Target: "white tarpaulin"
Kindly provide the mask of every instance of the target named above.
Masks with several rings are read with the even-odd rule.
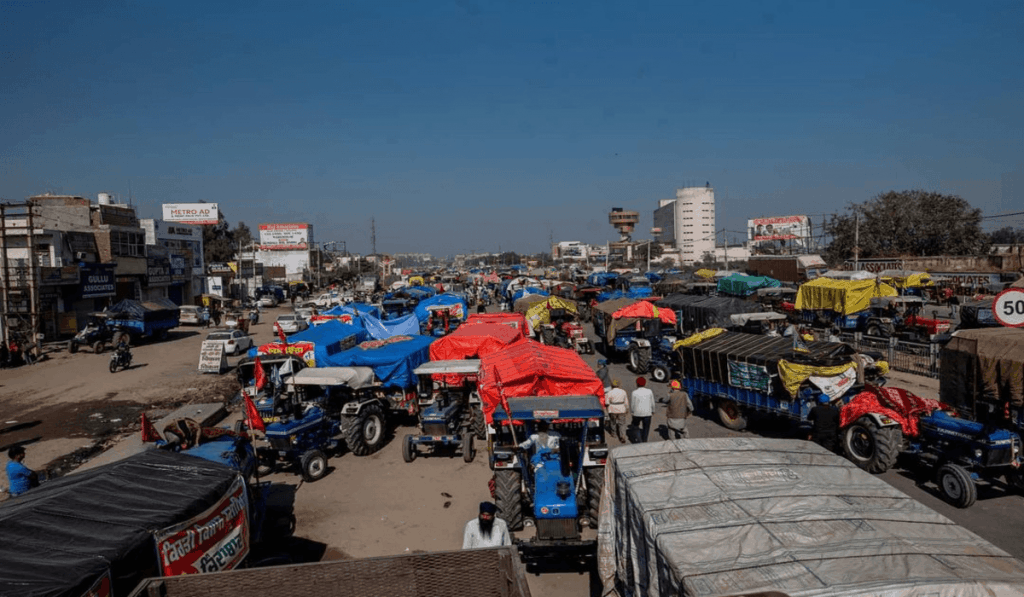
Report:
[[[612,450],[606,468],[598,537],[599,571],[606,595],[636,596],[721,597],[773,590],[788,597],[984,597],[1024,595],[1024,563],[847,461],[808,441],[749,438],[686,439],[626,446]]]

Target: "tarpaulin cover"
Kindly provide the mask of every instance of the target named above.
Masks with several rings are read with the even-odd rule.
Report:
[[[344,314],[350,314],[355,315],[368,314],[380,319],[381,313],[380,308],[376,305],[365,304],[365,303],[352,302],[345,305],[338,305],[320,313],[325,315]]]
[[[577,313],[577,307],[575,301],[555,296],[545,298],[545,300],[531,306],[527,311],[525,316],[529,325],[534,329],[539,326],[550,322],[550,311],[553,309],[563,309],[574,315]]]
[[[919,434],[918,425],[920,416],[929,415],[935,410],[951,408],[937,400],[919,397],[906,390],[898,388],[867,386],[865,390],[852,398],[840,411],[840,427],[844,428],[869,412],[888,416],[900,423],[904,436],[915,437]]]
[[[429,319],[429,315],[427,307],[435,305],[457,306],[455,314],[460,322],[465,320],[469,312],[468,304],[463,297],[449,293],[442,293],[420,301],[415,308],[414,312],[420,322],[425,322]]]
[[[429,360],[429,347],[434,338],[420,335],[393,336],[385,340],[374,340],[362,342],[358,346],[331,356],[331,365],[342,367],[371,367],[383,387],[409,388],[416,386],[416,377],[413,372],[415,368]]]
[[[171,319],[177,319],[179,315],[179,306],[167,299],[157,298],[145,302],[141,302],[131,299],[124,299],[108,308],[106,312],[113,317],[121,317],[144,321],[153,321]]]
[[[369,338],[367,330],[360,326],[343,323],[335,320],[325,322],[321,324],[296,333],[288,337],[289,344],[301,342],[311,342],[314,346],[313,352],[316,366],[338,366],[333,361],[333,356],[341,351],[343,343],[347,340],[356,343],[361,342]],[[258,353],[259,347],[253,347],[248,352],[248,357],[255,357]],[[271,343],[275,344],[279,342],[275,338]],[[355,339],[348,340],[351,336]]]
[[[616,319],[630,318],[637,319],[643,318],[648,319],[658,318],[664,323],[676,325],[676,315],[671,309],[659,308],[649,301],[639,301],[623,307],[613,313],[611,318]]]
[[[371,339],[378,340],[382,340],[399,335],[415,335],[419,334],[420,328],[420,320],[414,312],[393,320],[383,321],[370,315],[361,315],[361,321]]]
[[[109,569],[114,589],[118,594],[126,594],[148,574],[157,571],[157,559],[152,532],[195,517],[219,501],[230,489],[238,473],[223,465],[180,453],[157,450],[148,450],[122,460],[86,471],[51,480],[21,496],[0,504],[0,595],[7,597],[80,597]]]
[[[537,304],[546,302],[550,295],[546,293],[544,294],[529,294],[521,297],[514,301],[513,306],[513,312],[526,315],[530,308]]]
[[[590,274],[587,278],[587,284],[599,287],[609,285],[615,281],[620,276],[616,273],[612,272],[597,272]]]
[[[431,361],[444,360],[458,360],[470,358],[478,358],[486,354],[498,351],[524,337],[522,331],[511,326],[495,323],[481,323],[461,326],[452,333],[440,338],[430,345],[429,353]]]
[[[975,301],[962,303],[959,310],[959,316],[960,322],[959,329],[967,329],[989,327],[997,327],[1001,325],[996,319],[992,310],[993,304],[993,300],[985,300],[983,301]]]
[[[791,362],[780,358],[777,363],[778,373],[784,387],[789,394],[795,397],[799,391],[800,385],[810,377],[834,378],[842,375],[852,368],[856,368],[856,363],[852,361],[841,365],[829,366],[818,366]]]
[[[715,277],[715,272],[711,270],[707,269],[699,269],[694,272],[694,276],[705,279],[711,279]]]
[[[465,324],[496,323],[509,326],[514,328],[520,330],[524,337],[529,335],[530,329],[528,326],[524,315],[520,313],[488,313],[484,314],[471,314]]]
[[[549,296],[550,293],[541,288],[533,286],[528,287],[517,290],[512,294],[511,299],[514,304],[525,296],[532,295]]]
[[[873,280],[839,280],[827,278],[819,278],[801,285],[798,291],[795,308],[799,310],[830,310],[843,315],[850,315],[870,308],[870,298],[876,297],[894,296],[898,294],[894,288],[884,283],[877,283]]]
[[[626,290],[615,290],[598,293],[597,300],[601,302],[612,300],[619,298],[640,299],[651,297],[654,289],[646,285]]]
[[[609,342],[613,341],[618,330],[625,329],[635,324],[638,319],[630,318],[613,319],[613,314],[621,309],[639,302],[634,299],[622,298],[617,298],[611,300],[600,302],[593,306],[593,318],[601,318],[601,327],[596,329],[603,329],[604,333],[603,339]]]
[[[744,297],[756,293],[758,289],[765,288],[772,288],[781,286],[780,281],[770,277],[764,276],[752,276],[736,273],[723,278],[719,280],[717,286],[718,292]]]
[[[898,270],[884,270],[878,275],[883,281],[897,288],[907,288],[930,287],[935,285],[929,273],[923,272],[917,272]]]
[[[600,504],[598,539],[598,570],[606,596],[657,597],[719,597],[757,594],[808,597],[984,597],[1024,593],[1024,563],[846,460],[809,441],[756,438],[709,438],[646,443],[616,448],[610,452]]]
[[[1000,328],[958,330],[940,352],[941,363],[939,396],[942,401],[956,406],[978,415],[978,410],[975,403],[979,400],[996,404],[1017,407],[1024,405],[1024,329]]]
[[[533,340],[521,340],[503,350],[482,356],[479,390],[483,405],[483,412],[488,423],[492,422],[492,412],[501,405],[501,397],[590,395],[599,397],[603,408],[604,404],[604,387],[594,371],[579,356],[574,350],[543,345]]]
[[[756,303],[734,297],[686,295],[679,294],[667,297],[656,302],[657,305],[670,308],[676,313],[680,332],[687,334],[710,328],[721,327],[725,328],[732,327],[732,316],[740,314],[763,312],[764,307]]]

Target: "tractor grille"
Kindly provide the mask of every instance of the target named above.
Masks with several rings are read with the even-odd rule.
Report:
[[[576,519],[536,519],[537,537],[544,539],[579,539]]]
[[[268,442],[273,449],[278,450],[286,450],[290,449],[290,442],[288,436],[275,435],[271,436],[268,435],[267,438]]]
[[[437,423],[423,423],[423,429],[424,435],[439,436],[448,434],[446,423],[440,422]]]
[[[994,466],[1007,465],[1012,463],[1012,453],[1011,449],[1008,445],[1007,447],[988,450],[985,456],[985,466]]]

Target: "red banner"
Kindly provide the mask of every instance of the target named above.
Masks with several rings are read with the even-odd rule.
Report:
[[[257,355],[261,356],[268,355],[292,355],[300,358],[310,367],[315,366],[314,343],[306,341],[300,341],[287,344],[276,342],[260,345],[257,349]]]
[[[155,533],[157,555],[160,563],[163,576],[214,572],[233,569],[243,561],[249,550],[248,500],[244,481],[239,476],[227,494],[216,504],[205,512],[190,520]]]
[[[109,570],[102,575],[82,597],[111,597],[112,593],[111,586],[111,579]]]

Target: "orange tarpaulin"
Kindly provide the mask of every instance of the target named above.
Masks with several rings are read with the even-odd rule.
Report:
[[[470,358],[476,358],[499,350],[523,338],[522,331],[511,326],[495,323],[482,323],[470,325],[463,325],[450,334],[437,340],[430,345],[430,359],[434,361],[439,360],[460,360]]]
[[[522,340],[500,351],[482,356],[479,387],[485,417],[488,423],[492,423],[492,415],[495,409],[501,408],[501,397],[596,395],[604,407],[604,387],[594,371],[579,356],[574,350],[547,346],[531,340]]]
[[[640,301],[615,311],[612,315],[612,319],[633,318],[645,318],[652,319],[658,317],[663,323],[676,324],[676,316],[673,310],[666,308],[659,308],[647,301]]]

